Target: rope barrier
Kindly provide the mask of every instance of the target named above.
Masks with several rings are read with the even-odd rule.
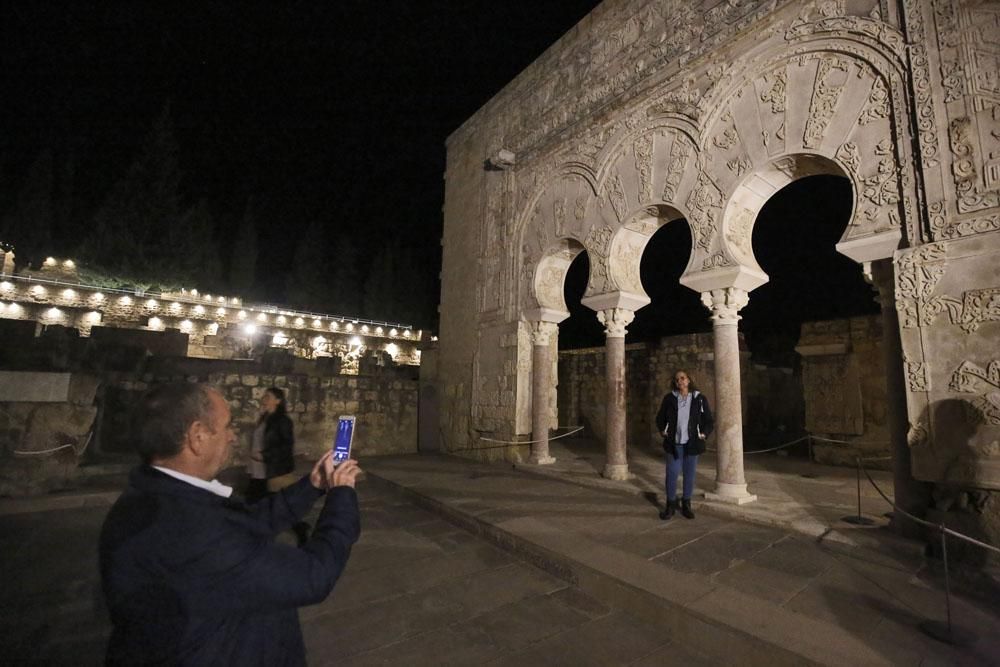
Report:
[[[980,541],[948,528],[942,524],[935,524],[919,518],[907,512],[896,505],[894,501],[887,496],[874,481],[866,468],[861,464],[861,468],[868,480],[884,500],[893,507],[894,511],[897,511],[917,523],[930,528],[939,530],[944,533],[963,540],[996,553],[1000,553],[1000,549],[989,544]]]
[[[13,455],[18,456],[27,457],[45,455],[54,453],[63,449],[70,448],[78,458],[83,455],[93,438],[95,429],[91,428],[87,438],[79,452],[76,451],[76,445],[72,443],[61,445],[57,447],[43,450],[34,450],[30,451],[22,450],[13,450]]]
[[[500,443],[508,445],[528,445],[546,441],[544,440],[512,441],[498,440],[479,436],[479,440],[490,442]],[[569,427],[574,429],[566,433],[548,438],[549,442],[571,435],[584,429],[584,426],[579,426],[577,427]]]

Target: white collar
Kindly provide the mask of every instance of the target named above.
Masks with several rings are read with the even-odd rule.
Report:
[[[196,477],[165,467],[153,465],[151,467],[179,480],[208,491],[224,498],[229,498],[233,492],[233,488],[223,484],[216,480],[206,481]]]

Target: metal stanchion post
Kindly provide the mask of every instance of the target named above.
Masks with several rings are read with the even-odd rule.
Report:
[[[874,525],[875,522],[872,519],[862,516],[861,503],[861,461],[860,457],[856,457],[857,495],[857,515],[846,516],[840,520],[854,525],[869,526]]]
[[[968,630],[958,626],[953,625],[950,603],[950,578],[947,551],[946,533],[943,523],[940,527],[941,537],[942,555],[944,566],[946,602],[946,624],[939,621],[926,621],[920,624],[921,630],[933,638],[946,643],[959,646],[970,646],[977,640],[977,636]]]

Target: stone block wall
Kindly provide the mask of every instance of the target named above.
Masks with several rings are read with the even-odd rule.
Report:
[[[108,371],[99,376],[81,373],[8,373],[5,382],[27,388],[33,376],[70,376],[69,391],[61,401],[25,402],[9,395],[0,400],[0,496],[35,494],[71,486],[78,477],[82,462],[131,461],[134,450],[128,431],[128,413],[138,396],[153,384],[169,381],[196,381],[210,384],[220,389],[230,406],[238,439],[229,465],[241,467],[246,463],[250,440],[259,412],[260,399],[268,387],[275,386],[285,389],[289,413],[295,425],[297,456],[314,460],[332,444],[339,415],[357,415],[354,451],[358,457],[417,452],[418,380],[410,367],[383,369],[372,375],[347,376],[323,373],[321,369],[297,364],[287,373],[275,373],[252,361],[226,361],[190,358],[151,358],[140,371]],[[45,453],[67,443],[73,447]]]
[[[881,347],[882,331],[880,315],[805,323],[796,349],[802,357],[802,373],[805,403],[805,427],[812,435],[840,442],[814,441],[814,456],[818,462],[839,465],[854,465],[856,455],[865,458],[867,467],[889,468],[890,443],[884,359]]]

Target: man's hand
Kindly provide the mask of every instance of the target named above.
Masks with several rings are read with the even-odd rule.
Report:
[[[343,462],[332,469],[331,474],[328,478],[328,483],[330,488],[338,486],[348,486],[354,489],[357,476],[361,471],[356,460],[350,459]]]
[[[327,450],[314,466],[310,474],[310,482],[317,490],[326,490],[328,487],[328,480],[333,469],[332,458],[332,451]]]

